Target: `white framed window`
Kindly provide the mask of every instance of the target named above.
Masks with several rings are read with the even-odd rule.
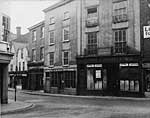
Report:
[[[68,11],[66,12],[64,12],[64,20],[71,18],[70,17],[70,15]]]
[[[36,41],[36,31],[35,29],[32,33],[32,41]]]
[[[50,24],[54,24],[55,22],[55,18],[54,17],[50,17]]]
[[[56,31],[53,30],[49,31],[49,36],[50,44],[54,44],[55,42],[55,32]]]
[[[119,30],[114,30],[114,34],[115,46],[115,53],[126,53],[126,48],[127,34],[127,29],[121,29]]]
[[[34,49],[32,49],[32,61],[36,61],[36,50]]]
[[[41,38],[44,38],[44,31],[45,29],[43,25],[41,28]]]
[[[69,31],[70,33],[69,29],[70,31],[69,27],[68,25],[68,27],[64,27],[63,30],[63,41],[69,41]]]
[[[54,52],[50,52],[49,55],[49,65],[52,66],[54,65]]]
[[[62,62],[63,60],[63,65],[69,65],[69,51],[64,51],[63,53],[63,57],[62,60],[63,58]]]

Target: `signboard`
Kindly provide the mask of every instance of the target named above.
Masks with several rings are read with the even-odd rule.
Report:
[[[144,26],[143,29],[144,34],[144,38],[150,38],[150,26]]]

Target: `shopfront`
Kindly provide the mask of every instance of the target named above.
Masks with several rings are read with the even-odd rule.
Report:
[[[101,95],[120,96],[142,96],[141,91],[141,86],[142,88],[141,81],[141,73],[140,64],[139,66],[140,59],[138,55],[133,55],[131,56],[113,56],[107,57],[109,56],[97,57],[81,57],[77,58],[78,71],[77,86],[77,94],[80,95]]]

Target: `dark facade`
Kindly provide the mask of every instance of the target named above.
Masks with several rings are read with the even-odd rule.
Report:
[[[44,64],[44,52],[45,48],[44,48],[45,32],[44,21],[41,22],[29,28],[30,33],[29,48],[29,53],[30,61],[28,63],[28,89],[33,90],[43,90],[43,76],[44,70],[43,72]]]
[[[77,95],[102,95],[125,96],[136,96],[143,97],[145,90],[149,89],[149,56],[149,40],[143,40],[143,27],[147,24],[149,17],[149,13],[148,2],[145,0],[139,0],[135,1],[129,0],[115,0],[105,1],[101,0],[94,3],[90,4],[88,0],[83,0],[82,4],[82,8],[83,14],[82,19],[86,22],[82,22],[82,39],[80,39],[84,42],[82,45],[82,54],[77,57],[78,78],[77,81]],[[100,6],[101,3],[104,6]]]

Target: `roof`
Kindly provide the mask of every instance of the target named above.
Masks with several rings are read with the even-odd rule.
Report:
[[[61,0],[61,1],[43,10],[43,12],[47,12],[61,6],[66,4],[74,0]]]
[[[22,35],[18,38],[14,39],[13,42],[28,43],[30,35],[28,34],[30,33],[25,33],[27,34]]]
[[[31,30],[44,24],[45,22],[45,20],[42,21],[28,28],[30,30]]]

